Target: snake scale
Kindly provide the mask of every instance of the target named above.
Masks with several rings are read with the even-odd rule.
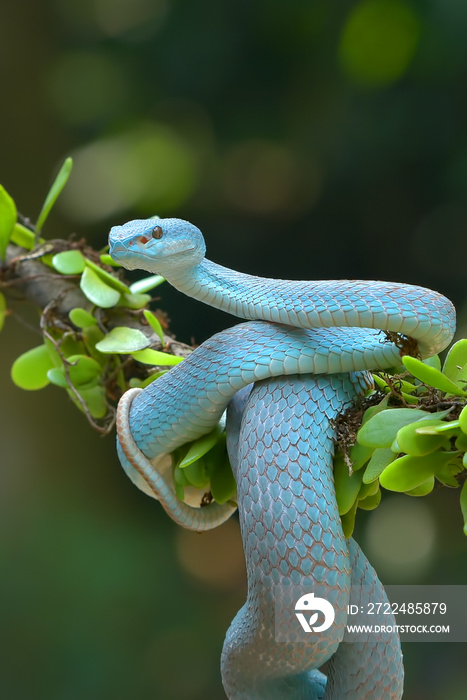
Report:
[[[199,229],[185,220],[153,218],[113,227],[109,237],[111,257],[128,269],[141,269],[164,276],[177,290],[247,321],[210,337],[179,365],[142,390],[130,389],[120,400],[117,421],[119,459],[130,478],[147,493],[158,499],[170,516],[183,527],[201,531],[217,526],[234,512],[233,505],[212,503],[206,506],[178,501],[174,492],[169,455],[175,448],[212,430],[227,409],[227,448],[237,484],[239,518],[247,567],[248,599],[233,621],[225,638],[221,666],[224,688],[230,700],[332,700],[397,700],[403,696],[402,654],[397,632],[384,639],[346,643],[346,611],[354,589],[364,584],[372,600],[387,601],[383,586],[356,541],[344,539],[336,502],[332,472],[334,419],[372,385],[368,370],[400,365],[400,351],[387,331],[414,339],[423,358],[446,348],[455,331],[455,313],[451,302],[437,293],[417,286],[365,281],[292,281],[260,278],[231,270],[206,259],[204,239]],[[287,628],[286,641],[278,641],[274,609],[278,600],[285,600],[294,586],[309,588],[332,603],[336,620],[325,633],[314,630],[305,636]]]

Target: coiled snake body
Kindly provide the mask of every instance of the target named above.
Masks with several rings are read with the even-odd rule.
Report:
[[[152,218],[114,227],[110,235],[110,255],[124,266],[162,274],[173,286],[193,297],[250,321],[219,333],[196,349],[186,360],[143,390],[129,390],[120,400],[117,422],[119,456],[125,471],[138,486],[159,500],[171,517],[182,526],[199,531],[215,527],[233,514],[233,506],[213,503],[200,509],[176,499],[166,456],[178,446],[211,431],[227,408],[227,438],[229,455],[237,482],[239,516],[247,565],[248,597],[227,633],[222,656],[222,677],[227,696],[235,700],[317,699],[396,700],[402,696],[403,668],[398,634],[384,640],[346,643],[345,625],[352,586],[364,585],[373,600],[386,601],[384,590],[375,573],[355,541],[343,538],[332,479],[333,419],[371,385],[367,369],[386,368],[400,364],[400,350],[380,331],[389,331],[416,339],[421,356],[434,355],[449,344],[455,329],[455,312],[447,298],[424,288],[383,282],[333,281],[304,282],[264,279],[235,272],[205,259],[205,244],[200,229],[182,220]],[[312,587],[316,594],[332,602],[336,620],[328,630],[297,637],[288,629],[285,642],[276,640],[275,605],[294,587]]]

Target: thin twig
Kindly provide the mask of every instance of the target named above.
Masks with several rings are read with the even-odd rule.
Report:
[[[86,417],[92,428],[103,435],[108,434],[113,428],[115,423],[116,413],[114,409],[107,404],[108,408],[111,412],[112,416],[106,425],[102,426],[95,422],[83,398],[71,380],[68,367],[72,365],[65,356],[61,350],[60,343],[55,340],[48,330],[49,325],[47,321],[48,316],[56,305],[58,298],[50,301],[44,309],[40,321],[40,327],[44,336],[51,342],[62,360],[65,378],[70,390],[76,398],[80,405]]]

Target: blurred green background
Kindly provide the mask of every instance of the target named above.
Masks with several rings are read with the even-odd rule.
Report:
[[[216,0],[24,0],[3,6],[0,23],[1,85],[0,181],[15,198],[21,212],[35,220],[50,182],[64,156],[73,155],[75,164],[69,184],[44,232],[48,237],[86,236],[95,247],[103,247],[110,225],[155,214],[188,218],[204,231],[211,259],[244,271],[272,277],[389,279],[431,286],[451,297],[460,311],[460,335],[465,335],[465,296],[467,156],[467,3],[463,0],[368,0],[334,3],[324,0],[239,0],[223,3]],[[93,435],[82,417],[56,388],[28,394],[12,386],[8,371],[15,356],[37,343],[37,337],[18,317],[37,324],[35,314],[17,305],[0,338],[1,541],[1,647],[0,696],[8,700],[148,699],[193,700],[224,698],[218,667],[223,635],[245,596],[244,565],[236,520],[202,537],[178,530],[155,503],[136,491],[119,468],[112,439]],[[362,514],[357,537],[385,583],[458,584],[466,582],[467,554],[456,493],[444,488],[421,500],[388,495],[375,513]],[[466,644],[405,644],[406,700],[463,700],[467,697]],[[199,342],[235,320],[187,299],[164,285],[158,306],[168,312],[178,339]]]

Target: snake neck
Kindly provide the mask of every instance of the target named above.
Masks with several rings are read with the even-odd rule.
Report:
[[[242,318],[253,320],[263,318],[258,312],[254,313],[248,298],[250,290],[254,290],[255,286],[266,281],[262,278],[235,271],[204,258],[198,265],[178,271],[168,271],[166,277],[172,286],[189,296],[204,303]]]
[[[362,326],[355,317],[350,324],[339,314],[328,313],[322,303],[323,294],[329,301],[328,285],[348,286],[350,282],[306,281],[297,281],[259,277],[231,269],[204,258],[198,265],[188,268],[163,270],[159,269],[159,273],[165,277],[171,285],[188,296],[239,318],[250,320],[258,320],[284,324],[299,328],[308,328],[347,326]],[[336,288],[334,292],[336,296],[343,293],[341,289]]]
[[[176,288],[189,296],[240,318],[280,323],[298,328],[314,328],[349,327],[370,328],[402,334],[417,341],[419,350],[424,358],[439,352],[447,346],[452,339],[455,328],[455,311],[450,301],[436,292],[421,287],[388,282],[352,280],[336,280],[300,281],[263,278],[232,270],[204,258],[199,264],[189,268],[158,270]]]

